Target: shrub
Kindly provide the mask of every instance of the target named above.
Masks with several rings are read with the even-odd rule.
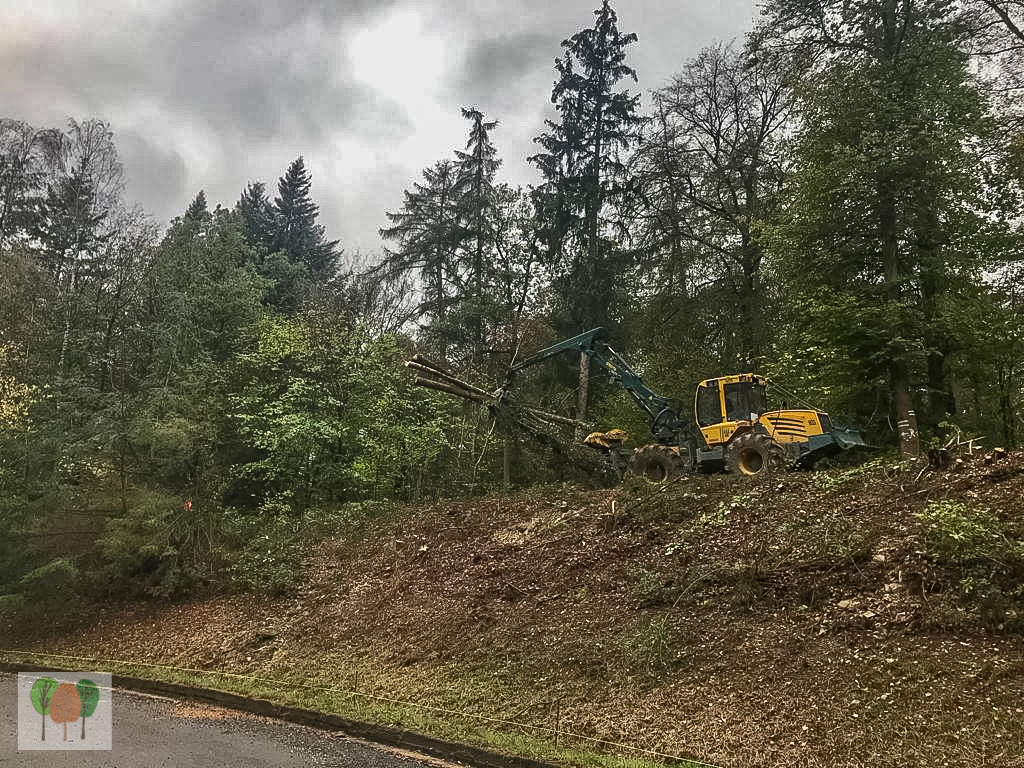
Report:
[[[283,500],[264,502],[258,514],[241,514],[234,510],[230,510],[227,517],[231,537],[234,543],[229,570],[232,581],[244,589],[275,594],[283,593],[293,586],[298,576],[300,565],[299,543],[303,522],[291,513],[289,506]]]
[[[672,661],[673,653],[670,640],[670,631],[665,617],[658,617],[637,628],[628,642],[628,654],[634,665],[647,675],[654,676],[666,670]]]
[[[916,514],[924,526],[926,548],[928,553],[941,561],[960,564],[994,558],[1002,540],[997,519],[988,510],[974,510],[959,502],[943,500],[930,502],[924,509]]]
[[[24,599],[25,606],[42,614],[58,614],[70,608],[78,601],[80,576],[79,570],[66,558],[57,558],[25,575],[21,581],[21,595]]]
[[[672,601],[668,588],[663,578],[658,574],[645,568],[638,567],[630,569],[628,577],[632,593],[645,605],[656,605]]]
[[[108,519],[104,532],[98,543],[101,568],[91,576],[97,592],[116,597],[134,597],[142,595],[157,597],[174,597],[189,593],[197,584],[211,579],[218,566],[222,533],[222,522],[219,510],[213,506],[187,503],[183,505],[180,497],[159,491],[142,490],[137,492],[125,515]]]

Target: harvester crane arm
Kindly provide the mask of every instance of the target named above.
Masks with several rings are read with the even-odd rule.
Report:
[[[682,420],[667,398],[654,392],[618,353],[600,338],[603,334],[603,328],[598,327],[550,346],[525,359],[511,364],[509,378],[522,369],[542,362],[568,350],[576,350],[599,363],[608,374],[611,379],[628,392],[638,406],[649,415],[651,432],[662,442],[678,441],[679,433],[687,428],[687,423]]]

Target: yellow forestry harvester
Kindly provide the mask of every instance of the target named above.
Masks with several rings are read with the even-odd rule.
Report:
[[[558,343],[512,365],[510,375],[569,350],[576,350],[602,366],[610,378],[626,390],[650,419],[650,429],[655,442],[634,450],[623,446],[628,436],[621,430],[590,434],[584,442],[609,454],[615,466],[660,482],[681,473],[726,471],[743,475],[756,475],[762,472],[793,467],[808,467],[820,459],[865,444],[858,431],[834,426],[828,414],[815,409],[767,409],[765,377],[749,373],[721,376],[698,383],[694,407],[697,430],[675,410],[670,399],[653,392],[617,352],[601,339],[601,327]]]

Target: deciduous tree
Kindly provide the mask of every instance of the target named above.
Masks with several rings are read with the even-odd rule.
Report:
[[[789,118],[790,92],[786,84],[786,62],[751,57],[727,44],[703,49],[670,83],[654,93],[654,115],[646,127],[645,139],[630,163],[637,191],[629,210],[640,273],[636,291],[638,302],[657,309],[647,313],[648,335],[661,341],[666,333],[701,341],[697,349],[679,350],[691,358],[711,356],[716,369],[747,369],[761,365],[765,350],[775,331],[770,280],[764,280],[764,251],[760,237],[763,226],[774,217],[784,176],[783,132]]]
[[[800,125],[785,221],[775,230],[791,283],[798,290],[792,305],[800,310],[794,322],[813,338],[793,346],[832,346],[830,362],[848,361],[850,367],[829,368],[831,363],[807,364],[842,380],[855,378],[878,385],[910,448],[913,412],[927,408],[927,421],[935,424],[955,409],[952,363],[957,341],[947,321],[950,304],[963,294],[957,284],[977,282],[979,262],[973,233],[987,229],[982,212],[990,209],[991,198],[983,180],[992,177],[981,149],[989,143],[986,105],[969,74],[953,4],[936,0],[876,0],[856,4],[811,0],[784,0],[766,11],[774,35],[786,45],[814,46],[820,52],[800,91]],[[914,392],[928,391],[928,401],[914,404]],[[875,402],[869,392],[860,392],[860,402]]]
[[[37,129],[22,120],[0,119],[0,245],[9,245],[14,238],[22,237],[30,231],[34,217],[34,207],[44,191],[48,169],[54,166],[61,142],[61,132],[55,129]]]

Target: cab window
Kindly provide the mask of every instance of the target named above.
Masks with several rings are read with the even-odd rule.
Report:
[[[719,424],[722,420],[722,414],[718,387],[716,383],[714,386],[703,386],[698,388],[696,400],[696,416],[699,425],[703,427]]]
[[[750,420],[755,418],[766,410],[765,397],[763,387],[751,382],[739,382],[725,385],[724,390],[726,405],[726,415],[728,421]]]

